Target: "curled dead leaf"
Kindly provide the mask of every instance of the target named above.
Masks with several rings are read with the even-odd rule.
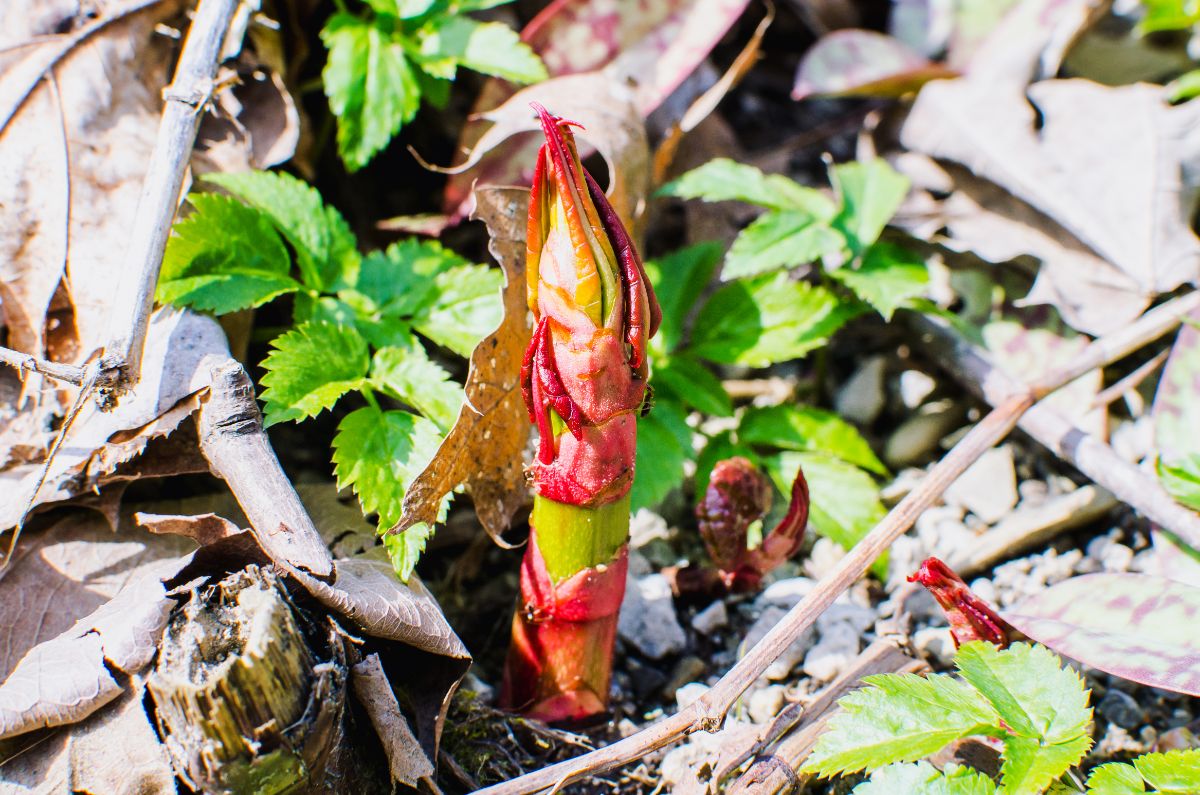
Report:
[[[504,318],[497,330],[483,339],[472,354],[466,385],[466,399],[455,424],[426,469],[412,482],[404,499],[402,522],[388,532],[401,532],[417,523],[435,523],[443,497],[461,484],[466,485],[485,530],[502,546],[501,535],[510,525],[513,514],[528,498],[522,459],[530,430],[519,382],[520,367],[529,338],[524,266],[528,190],[487,186],[476,189],[477,208],[474,217],[486,222],[491,240],[488,247],[504,269],[506,281],[503,293]]]

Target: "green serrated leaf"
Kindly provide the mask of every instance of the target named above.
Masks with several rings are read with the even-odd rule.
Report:
[[[889,765],[874,772],[869,780],[853,789],[854,795],[994,795],[997,791],[994,782],[985,775],[964,766],[948,764],[945,772],[940,771],[927,762]]]
[[[1191,749],[1157,753],[1145,754],[1133,760],[1133,764],[1137,771],[1156,791],[1165,795],[1193,795],[1200,791],[1200,749]]]
[[[414,117],[419,107],[420,95],[416,76],[400,44],[393,40],[382,19],[369,21],[345,12],[334,14],[321,32],[321,38],[330,54],[322,75],[325,91],[332,111],[338,120],[338,149],[349,172],[359,169],[388,144],[404,124]]]
[[[682,340],[684,324],[694,305],[712,278],[722,254],[722,246],[718,243],[710,241],[693,245],[658,259],[647,261],[644,265],[662,311],[662,323],[658,335],[651,341],[651,345],[668,352],[675,350]]]
[[[676,487],[684,480],[684,463],[694,457],[691,439],[691,430],[686,422],[686,416],[682,408],[669,402],[660,402],[638,423],[638,440],[635,464],[635,477],[631,492],[631,510],[635,512],[643,507],[654,508]]]
[[[732,403],[719,378],[697,360],[686,354],[678,354],[655,366],[651,384],[655,391],[655,400],[670,399],[704,413],[717,416],[732,416]]]
[[[1161,484],[1176,501],[1194,511],[1200,511],[1200,454],[1192,453],[1168,465],[1160,459],[1157,463],[1157,472]]]
[[[1086,782],[1088,795],[1142,795],[1145,791],[1143,780],[1135,768],[1131,765],[1120,763],[1109,763],[1097,767],[1092,770]]]
[[[363,259],[355,290],[349,291],[346,300],[352,303],[360,312],[405,317],[413,316],[433,303],[439,289],[435,277],[452,269],[472,265],[469,261],[435,241],[410,238],[393,244],[384,251],[372,252]]]
[[[383,540],[389,559],[399,579],[406,582],[412,574],[421,555],[425,550],[429,539],[434,535],[435,527],[426,523],[418,523],[400,533],[383,535]]]
[[[481,265],[456,266],[435,276],[435,290],[433,300],[414,317],[413,326],[427,338],[465,357],[469,357],[480,340],[496,329],[502,318],[503,310],[500,295],[503,278],[500,271]]]
[[[947,675],[884,674],[864,678],[867,687],[852,692],[837,701],[841,709],[830,718],[826,730],[819,738],[802,770],[826,776],[882,767],[897,762],[910,762],[935,753],[951,741],[974,734],[993,732],[997,722],[997,715],[984,699],[969,686]]]
[[[750,408],[743,414],[738,427],[738,438],[744,443],[798,451],[822,452],[881,475],[887,475],[887,469],[874,453],[865,438],[851,425],[832,412],[810,407],[787,404],[773,407]]]
[[[886,243],[875,243],[868,248],[858,267],[847,266],[833,271],[829,274],[847,286],[861,299],[876,309],[885,320],[890,320],[895,310],[906,305],[926,292],[929,280],[927,266],[917,253],[898,245]]]
[[[1004,762],[1001,771],[1001,782],[1005,795],[1039,795],[1052,783],[1083,758],[1092,745],[1091,737],[1080,735],[1058,743],[1046,743],[1036,738],[1011,736],[1005,737]]]
[[[740,232],[727,253],[722,274],[724,280],[753,275],[809,263],[844,249],[846,244],[842,235],[822,221],[815,220],[807,213],[796,211],[773,211],[762,215]]]
[[[429,358],[423,347],[416,343],[410,347],[386,347],[376,351],[372,361],[370,378],[373,385],[414,408],[434,422],[444,434],[453,426],[464,398],[463,388],[451,379],[447,371]]]
[[[757,168],[725,158],[718,158],[688,172],[659,189],[658,195],[673,196],[689,199],[700,198],[710,202],[732,200],[741,201],[777,210],[795,210],[805,212],[810,220],[830,220],[837,211],[833,203],[819,191],[803,186],[781,175],[766,175]]]
[[[383,411],[371,405],[348,414],[341,422],[334,440],[333,460],[339,489],[352,486],[366,512],[379,512],[379,528],[386,529],[395,525],[401,517],[403,497],[413,478],[423,470],[436,452],[442,438],[434,424],[428,420],[405,411]]]
[[[319,291],[332,291],[351,283],[357,276],[360,258],[356,248],[356,241],[345,220],[335,208],[325,205],[317,190],[303,181],[283,172],[252,171],[248,172],[208,174],[204,179],[225,189],[267,216],[296,252],[297,263],[303,280],[309,288]]]
[[[271,344],[273,349],[263,363],[265,373],[261,380],[266,388],[261,396],[265,406],[264,424],[268,426],[287,420],[298,420],[312,417],[333,406],[343,394],[363,387],[369,364],[367,343],[355,329],[323,322],[311,323],[301,325],[274,340]]]
[[[762,367],[796,358],[827,343],[833,333],[858,311],[844,304],[829,290],[789,279],[786,273],[780,272],[732,282],[714,293],[699,312],[693,334],[691,353],[714,362]]]
[[[518,83],[531,83],[546,79],[548,75],[540,58],[528,45],[521,41],[516,31],[499,22],[480,22],[464,15],[435,17],[418,32],[421,56],[434,62],[445,61]],[[430,72],[436,76],[451,79],[453,75]]]
[[[156,298],[160,302],[223,314],[261,305],[280,295],[298,290],[302,286],[289,276],[290,256],[270,221],[261,213],[230,197],[208,194],[193,194],[188,197],[195,211],[175,225],[164,254]]]
[[[894,170],[886,161],[877,158],[869,161],[857,161],[836,165],[831,170],[831,180],[842,205],[832,223],[833,227],[841,231],[854,254],[859,255],[877,240],[884,227],[899,207],[908,191],[909,180]]]
[[[970,642],[959,649],[955,662],[963,677],[985,696],[1004,720],[1012,734],[1042,740],[1050,744],[1061,744],[1086,734],[1092,720],[1092,710],[1087,706],[1089,693],[1079,675],[1069,668],[1063,668],[1061,660],[1045,646],[1016,643],[1003,650],[984,642]]]
[[[817,533],[830,539],[848,550],[864,537],[887,513],[879,497],[879,487],[868,473],[851,464],[822,452],[785,452],[763,459],[769,474],[782,494],[789,494],[798,467],[803,466],[811,497],[809,522]],[[887,556],[886,552],[872,564],[872,572],[883,581],[887,576]]]

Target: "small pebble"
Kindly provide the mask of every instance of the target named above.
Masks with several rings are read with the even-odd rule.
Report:
[[[620,611],[618,622],[618,633],[623,640],[636,648],[646,657],[657,659],[682,651],[686,646],[686,637],[676,615],[670,585],[662,574],[652,574],[637,578],[630,576],[627,581],[626,595]]]
[[[663,695],[667,700],[678,696],[678,691],[690,682],[694,682],[700,679],[706,671],[708,666],[703,660],[693,655],[687,655],[679,660],[663,688]]]
[[[1185,750],[1200,747],[1200,741],[1194,733],[1185,726],[1179,726],[1162,733],[1159,737],[1157,750],[1161,751],[1180,750]]]
[[[710,689],[708,685],[696,682],[692,682],[682,686],[676,690],[675,695],[676,704],[679,709],[684,709],[706,693]]]
[[[862,633],[874,625],[877,617],[875,611],[869,608],[851,604],[834,604],[818,617],[816,623],[822,638],[834,624],[841,623],[849,624],[856,633]]]
[[[697,613],[692,619],[691,624],[693,628],[702,635],[709,636],[718,630],[728,625],[728,613],[724,600],[718,599],[703,610]]]
[[[959,425],[963,415],[962,407],[949,400],[939,400],[922,406],[900,425],[885,442],[884,459],[891,467],[898,469],[915,463],[925,458],[936,449],[942,437]]]
[[[835,397],[835,407],[838,414],[850,421],[863,425],[869,425],[878,417],[885,405],[884,379],[886,360],[881,356],[873,356],[865,361],[851,376],[838,391]]]
[[[845,551],[841,546],[829,539],[823,537],[817,539],[804,563],[804,569],[807,575],[817,580],[822,578],[846,555]]]
[[[920,655],[936,663],[942,667],[948,667],[952,665],[955,652],[955,648],[952,636],[948,627],[928,627],[919,630],[913,634],[912,639],[913,646]]]
[[[837,677],[853,660],[859,652],[859,635],[848,623],[838,623],[829,627],[828,631],[822,634],[820,641],[810,649],[804,659],[803,669],[806,674],[820,681],[830,681]]]
[[[754,690],[750,695],[747,706],[747,713],[753,722],[763,724],[770,722],[782,709],[784,705],[786,688],[781,685],[772,685]]]
[[[935,380],[924,372],[917,370],[906,370],[899,375],[899,391],[901,399],[907,409],[917,409],[933,391],[937,385]]]
[[[1126,729],[1134,729],[1142,725],[1144,721],[1144,715],[1136,700],[1128,694],[1114,688],[1109,690],[1099,704],[1097,709],[1101,716],[1110,722]]]
[[[946,490],[944,497],[947,503],[962,506],[988,524],[993,524],[1009,513],[1018,503],[1018,494],[1012,446],[1005,445],[987,451],[981,456],[953,483]]]
[[[790,609],[810,593],[816,585],[816,581],[807,577],[795,577],[773,582],[756,597],[756,603],[764,607],[771,605]]]
[[[630,547],[636,550],[655,540],[670,541],[670,532],[666,519],[645,508],[641,508],[630,518]]]

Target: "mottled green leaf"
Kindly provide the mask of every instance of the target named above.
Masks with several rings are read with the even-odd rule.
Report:
[[[385,347],[376,352],[372,361],[370,377],[373,385],[414,408],[435,423],[442,432],[448,432],[453,425],[464,398],[463,388],[451,379],[447,371],[429,358],[423,347],[415,343],[410,347]]]
[[[897,762],[911,762],[937,752],[950,742],[969,735],[991,732],[998,722],[995,712],[982,697],[969,686],[947,675],[883,674],[863,678],[867,686],[838,699],[839,710],[829,719],[826,730],[819,738],[802,770],[826,776],[882,767]]]
[[[434,279],[436,287],[432,301],[414,317],[413,326],[430,340],[468,358],[481,338],[495,330],[500,323],[503,313],[500,295],[503,278],[501,271],[481,265],[465,265],[441,272]]]
[[[499,22],[481,22],[463,15],[447,15],[433,18],[417,33],[422,58],[448,61],[474,70],[518,83],[530,83],[547,79],[547,72],[540,59],[527,44],[521,41],[516,31]],[[450,80],[454,74],[436,74]]]
[[[901,246],[887,243],[875,243],[867,249],[860,264],[843,267],[831,272],[831,276],[850,288],[858,297],[876,309],[885,320],[889,320],[896,309],[906,306],[913,299],[925,294],[929,280],[927,267],[919,254]]]
[[[655,507],[675,488],[681,484],[684,476],[684,463],[694,457],[691,439],[691,431],[681,408],[669,402],[662,402],[655,406],[648,415],[638,421],[638,440],[635,464],[635,478],[631,493],[631,510]]]
[[[785,267],[792,267],[809,263],[845,249],[846,242],[842,235],[822,221],[814,220],[810,214],[797,211],[774,211],[763,214],[740,232],[727,253],[721,277],[726,280],[763,273]]]
[[[413,478],[424,469],[435,453],[442,439],[434,423],[405,411],[382,411],[372,405],[349,413],[341,422],[334,440],[333,458],[338,488],[352,487],[359,498],[365,512],[379,512],[379,527],[393,526],[400,520],[403,496]]]
[[[321,38],[330,53],[322,75],[326,95],[338,123],[337,139],[339,152],[349,171],[356,171],[387,145],[405,123],[413,118],[419,107],[420,91],[414,71],[408,61],[400,43],[392,39],[392,32],[385,27],[385,18],[367,20],[341,11],[333,15],[321,32]]]
[[[797,101],[811,96],[855,96],[898,97],[916,90],[931,79],[954,76],[954,72],[929,60],[897,39],[875,31],[856,29],[836,30],[823,36],[807,50],[800,64],[791,96]]]
[[[1109,763],[1097,767],[1092,770],[1087,780],[1087,795],[1142,795],[1145,791],[1143,781],[1140,775],[1132,765],[1120,763]]]
[[[945,772],[940,771],[927,762],[922,761],[914,763],[898,763],[876,770],[868,781],[853,789],[853,795],[993,795],[997,792],[995,784],[985,775],[969,768],[951,763],[947,765]]]
[[[272,341],[272,350],[262,364],[265,372],[261,380],[265,388],[261,396],[265,406],[264,424],[268,426],[287,420],[298,420],[312,417],[333,406],[341,396],[364,386],[369,364],[367,343],[354,329],[323,322],[309,322],[301,325]]]
[[[326,206],[316,188],[284,172],[251,171],[247,172],[208,174],[204,179],[223,188],[266,215],[293,248],[303,281],[313,290],[334,291],[350,284],[357,276],[360,258],[356,248],[356,241],[345,220],[332,206]]]
[[[280,295],[298,290],[302,286],[289,276],[291,265],[290,256],[270,221],[261,213],[232,198],[210,194],[193,194],[188,198],[195,211],[175,225],[166,247],[158,284],[157,301],[223,314],[260,305]]]
[[[1058,652],[1090,666],[1139,683],[1200,697],[1200,634],[1180,631],[1181,627],[1193,627],[1200,618],[1200,588],[1150,575],[1115,573],[1075,577],[1048,587],[1002,614],[1023,633]]]
[[[834,413],[811,407],[786,404],[772,407],[750,408],[744,413],[738,427],[738,439],[744,443],[798,451],[822,452],[882,475],[887,475],[887,469],[872,451],[869,444],[855,428]]]
[[[855,310],[845,305],[829,290],[789,279],[786,273],[780,272],[729,283],[713,294],[699,312],[693,333],[691,353],[715,362],[762,367],[800,357],[827,342],[834,332],[853,316]]]
[[[651,383],[655,391],[655,400],[670,399],[707,414],[718,416],[730,416],[732,412],[732,403],[720,380],[705,366],[688,354],[678,354],[655,366]]]
[[[711,279],[721,258],[722,248],[719,243],[709,241],[693,245],[675,252],[664,257],[646,262],[645,267],[662,311],[662,323],[658,334],[650,344],[664,351],[673,351],[681,342],[685,322],[695,303]]]
[[[833,220],[833,226],[843,233],[852,252],[859,255],[876,241],[885,226],[899,207],[908,191],[909,180],[897,172],[884,160],[877,158],[869,161],[857,161],[836,165],[831,170],[831,179],[841,204],[838,214]]]
[[[1162,460],[1170,464],[1178,464],[1180,459],[1191,454],[1200,454],[1200,400],[1196,399],[1200,385],[1200,329],[1190,322],[1180,327],[1157,388],[1152,408],[1156,444]],[[1200,312],[1192,312],[1191,319],[1200,321]]]
[[[819,191],[803,186],[784,176],[763,174],[759,169],[724,158],[718,158],[688,172],[659,189],[659,194],[690,199],[699,198],[710,202],[732,200],[741,201],[773,209],[801,211],[811,219],[829,221],[836,211],[833,203]]]
[[[860,540],[882,519],[886,512],[879,496],[879,487],[866,471],[823,452],[786,452],[763,458],[771,478],[783,494],[789,494],[798,467],[803,466],[810,492],[810,523],[820,535],[829,538],[848,550]],[[887,577],[887,556],[886,552],[872,565],[872,570],[881,580]]]

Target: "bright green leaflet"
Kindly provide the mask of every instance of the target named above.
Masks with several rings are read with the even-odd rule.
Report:
[[[364,386],[369,364],[367,344],[354,329],[322,322],[302,324],[271,342],[273,349],[263,363],[266,372],[262,378],[265,389],[262,396],[265,406],[265,425],[269,426],[285,420],[299,420],[312,417],[333,406],[341,396]]]
[[[847,244],[840,233],[805,212],[797,211],[773,211],[762,215],[740,232],[727,253],[722,274],[724,280],[764,273],[784,267],[792,267],[815,261],[843,250]]]
[[[839,164],[831,168],[831,180],[842,205],[832,224],[843,233],[853,254],[860,255],[877,240],[884,227],[899,207],[908,191],[909,180],[897,172],[883,159],[875,159],[870,161]]]
[[[436,424],[441,432],[448,432],[454,423],[464,399],[463,389],[451,379],[449,373],[430,358],[422,346],[415,344],[408,348],[390,347],[378,349],[372,360],[370,378],[373,385],[417,410]]]
[[[738,426],[738,437],[743,443],[796,451],[823,452],[880,475],[887,475],[887,470],[858,430],[834,413],[810,407],[786,404],[772,407],[751,407],[745,411]]]
[[[427,338],[465,357],[469,357],[480,339],[497,328],[502,318],[502,309],[499,299],[503,278],[499,271],[482,265],[457,266],[435,276],[435,296],[430,304],[419,311],[413,320],[414,327]]]
[[[833,333],[854,315],[856,310],[846,306],[829,290],[790,279],[784,271],[729,283],[716,292],[701,309],[694,327],[691,351],[694,355],[720,363],[765,367],[778,362],[795,359],[827,343]]]
[[[269,220],[257,211],[232,198],[211,194],[193,194],[188,197],[195,211],[175,225],[166,247],[159,279],[157,298],[159,302],[190,306],[202,311],[224,314],[261,305],[280,295],[301,289],[301,285],[290,277],[291,261],[287,250]]]
[[[1157,472],[1162,485],[1177,502],[1195,511],[1200,511],[1200,454],[1193,453],[1169,465],[1160,460],[1157,464]]]
[[[928,287],[929,277],[927,267],[919,255],[906,248],[888,243],[876,243],[868,248],[859,265],[839,268],[830,275],[852,290],[859,298],[872,306],[886,320],[890,320],[896,309],[906,306],[914,299],[924,295]]]
[[[338,488],[353,487],[366,512],[379,512],[379,528],[386,529],[395,525],[401,517],[403,496],[413,478],[422,471],[436,452],[441,440],[437,427],[429,420],[401,410],[384,411],[369,405],[350,413],[341,421],[335,438],[333,459]]]
[[[435,61],[448,61],[451,65],[460,65],[476,71],[519,83],[531,83],[546,79],[548,75],[540,59],[520,38],[516,31],[499,22],[480,22],[465,16],[456,15],[436,18],[418,31],[420,56]],[[448,73],[436,73],[426,68],[433,76],[452,79],[454,75],[452,66]]]
[[[649,342],[655,350],[669,352],[675,350],[682,340],[685,322],[699,297],[710,281],[721,259],[722,246],[715,242],[704,242],[682,249],[664,257],[646,262],[645,268],[662,311],[662,322],[658,335]]]
[[[682,483],[684,476],[684,463],[694,457],[691,439],[691,430],[686,423],[684,412],[677,406],[670,403],[661,403],[653,408],[650,414],[638,421],[638,438],[635,463],[635,479],[631,491],[631,508],[634,512],[643,507],[651,508],[662,502],[669,492]]]
[[[802,770],[827,776],[881,767],[896,762],[911,762],[935,753],[952,741],[966,736],[991,732],[997,721],[996,713],[979,694],[966,684],[946,675],[924,677],[913,674],[889,674],[863,678],[868,687],[852,692],[837,702],[841,708],[829,721],[827,730],[819,738]]]
[[[670,357],[660,364],[656,363],[653,372],[654,403],[658,405],[668,400],[691,407],[703,413],[718,416],[731,416],[733,412],[731,399],[718,378],[706,366],[684,352]]]
[[[688,172],[660,189],[658,195],[675,196],[688,199],[700,198],[710,202],[734,200],[779,210],[798,210],[815,220],[830,220],[836,211],[833,203],[819,191],[803,186],[781,175],[766,175],[757,168],[725,158],[718,158]]]

